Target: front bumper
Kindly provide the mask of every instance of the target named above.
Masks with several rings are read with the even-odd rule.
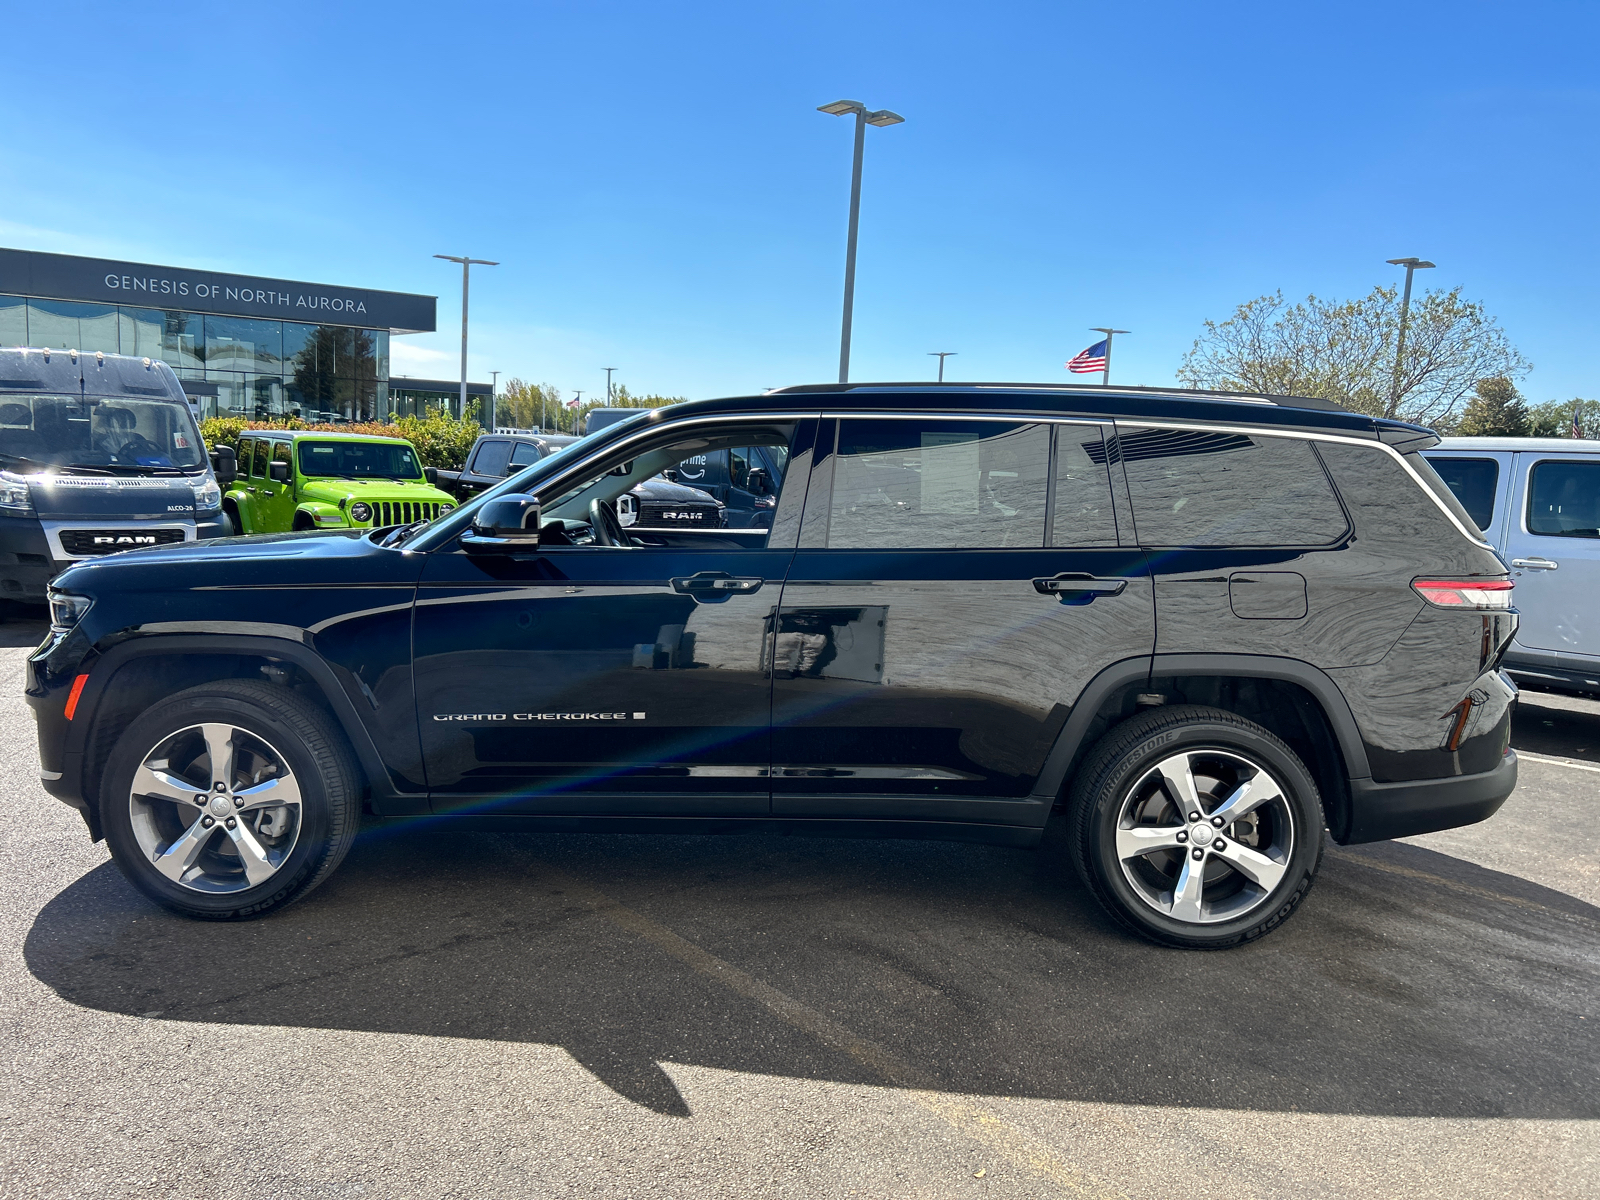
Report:
[[[1498,766],[1484,773],[1445,778],[1384,783],[1368,779],[1351,780],[1351,820],[1349,834],[1343,844],[1355,844],[1418,835],[1476,823],[1487,819],[1499,809],[1517,786],[1517,752],[1507,747]]]

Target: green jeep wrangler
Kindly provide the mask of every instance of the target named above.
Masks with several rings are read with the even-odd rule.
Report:
[[[428,520],[455,509],[456,499],[433,486],[433,468],[424,469],[413,446],[404,439],[310,431],[248,431],[238,439],[237,474],[222,503],[237,533],[251,534],[347,527],[379,527]]]

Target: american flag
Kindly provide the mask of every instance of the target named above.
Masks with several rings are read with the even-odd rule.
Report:
[[[1107,340],[1102,340],[1082,351],[1065,364],[1066,368],[1075,373],[1084,373],[1103,372],[1107,365]]]
[[[565,406],[571,409],[577,409],[580,405],[580,400],[575,398],[575,399],[565,402]]]

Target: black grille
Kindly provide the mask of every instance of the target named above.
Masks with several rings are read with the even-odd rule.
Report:
[[[172,544],[185,541],[185,530],[176,528],[72,529],[60,531],[61,542],[67,553],[76,556],[88,556],[108,554],[143,546]]]
[[[434,502],[374,502],[372,525],[377,526],[408,524],[416,521],[437,519],[441,504]]]
[[[642,501],[640,507],[638,525],[642,527],[682,527],[715,528],[720,527],[722,518],[721,511],[714,504],[694,503],[677,504],[659,501]]]

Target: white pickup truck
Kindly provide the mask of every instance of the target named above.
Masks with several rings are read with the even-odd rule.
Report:
[[[1425,455],[1509,565],[1515,582],[1514,603],[1520,614],[1519,629],[1503,663],[1517,681],[1534,686],[1600,694],[1600,440],[1507,438],[1447,438]]]

